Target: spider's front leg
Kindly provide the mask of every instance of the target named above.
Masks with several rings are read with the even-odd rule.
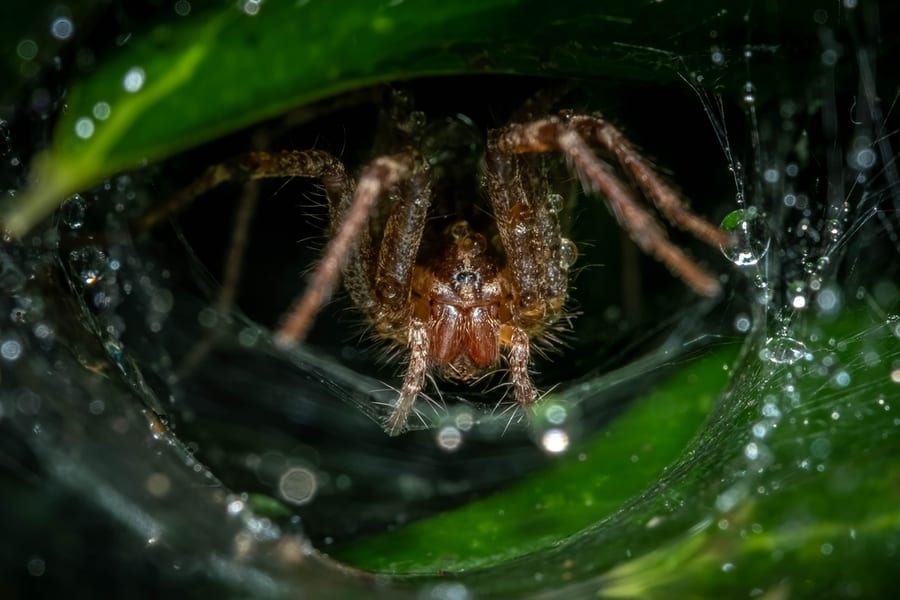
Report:
[[[367,225],[377,202],[388,190],[410,175],[413,165],[407,152],[395,155],[379,157],[367,165],[362,171],[355,190],[352,195],[346,193],[330,194],[328,181],[322,176],[328,195],[331,217],[331,236],[323,255],[304,292],[295,303],[284,319],[276,334],[276,343],[283,347],[291,347],[304,338],[321,306],[329,299],[343,270],[347,288],[354,302],[364,311],[370,310],[375,298],[374,286],[364,265],[372,263],[371,241],[367,229]]]
[[[133,222],[132,228],[137,234],[149,230],[165,218],[182,210],[201,195],[226,182],[248,182],[262,179],[298,177],[320,179],[332,209],[333,223],[336,210],[340,213],[340,220],[349,223],[339,234],[333,235],[321,267],[317,271],[309,288],[298,306],[301,310],[290,316],[276,335],[276,340],[282,345],[291,345],[303,337],[317,311],[333,290],[342,264],[347,260],[348,250],[354,249],[348,242],[364,222],[373,201],[371,185],[363,185],[356,193],[341,161],[327,152],[314,150],[276,152],[251,152],[210,167],[199,177],[165,202]],[[220,308],[228,306],[233,299],[240,272],[240,264],[254,202],[242,202],[233,233],[232,246],[226,265],[226,275],[219,303]],[[377,161],[370,166],[370,171],[377,172],[384,169]]]
[[[529,123],[511,125],[496,133],[496,145],[500,151],[513,154],[531,154],[558,151],[564,154],[581,178],[587,191],[601,193],[619,223],[641,250],[663,263],[697,293],[706,296],[715,296],[722,290],[717,278],[705,271],[683,251],[667,239],[666,232],[657,219],[637,202],[628,188],[605,163],[595,155],[588,142],[600,145],[611,153],[670,222],[711,245],[722,245],[730,243],[728,235],[689,210],[672,188],[666,185],[616,128],[599,117],[564,114],[563,118],[551,117]]]
[[[512,318],[504,327],[502,335],[503,344],[507,349],[511,381],[516,400],[521,405],[529,405],[538,399],[538,393],[529,375],[531,339],[544,333],[562,314],[568,287],[568,269],[574,261],[575,250],[571,242],[562,236],[556,210],[552,205],[547,180],[536,157],[525,157],[503,151],[497,144],[503,129],[489,132],[486,158],[488,194],[505,254],[512,296],[509,308]]]
[[[396,436],[406,428],[408,417],[423,387],[429,364],[430,340],[422,308],[417,311],[412,289],[416,261],[431,201],[431,181],[424,162],[412,149],[374,162],[392,165],[389,178],[382,180],[379,192],[391,199],[377,255],[368,235],[364,237],[362,245],[353,249],[344,270],[345,284],[357,305],[367,314],[377,334],[409,350],[408,364],[400,394],[387,421],[388,432]],[[332,210],[337,230],[346,227],[340,216],[344,213],[339,207]]]

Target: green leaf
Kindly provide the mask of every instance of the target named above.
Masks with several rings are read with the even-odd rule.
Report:
[[[776,364],[760,346],[748,347],[739,360],[737,370],[698,436],[690,437],[701,424],[710,398],[723,388],[734,349],[725,348],[692,363],[635,405],[597,438],[572,451],[555,466],[489,498],[332,552],[334,556],[357,566],[398,575],[415,575],[418,583],[453,572],[476,596],[514,595],[561,587],[570,579],[612,598],[735,597],[753,589],[792,591],[809,598],[848,585],[865,597],[884,595],[894,567],[891,550],[900,540],[900,461],[900,421],[893,413],[900,351],[897,319],[873,323],[867,307],[848,308],[839,320],[812,318],[796,328],[821,343],[794,364]]]
[[[325,3],[271,0],[244,5],[258,11],[245,11],[231,2],[153,25],[148,31],[135,33],[126,45],[103,58],[94,70],[77,78],[69,91],[67,108],[57,125],[51,147],[33,160],[30,187],[5,209],[4,226],[13,237],[24,234],[69,195],[122,170],[156,160],[305,103],[372,83],[440,74],[495,72],[588,78],[611,77],[669,81],[684,73],[711,71],[708,41],[694,32],[698,21],[710,30],[727,31],[742,26],[740,5],[724,12],[715,1],[643,3],[620,0],[604,2],[557,2],[546,0],[468,0],[436,4],[423,0],[377,4],[364,0]],[[782,21],[806,17],[809,6],[801,1],[784,10]],[[722,69],[707,80],[736,87],[733,69]],[[726,49],[729,61],[740,55]]]
[[[514,558],[546,548],[610,516],[643,490],[652,486],[676,460],[704,423],[715,400],[725,387],[737,348],[732,344],[682,366],[676,375],[643,398],[635,402],[597,437],[569,449],[552,468],[525,480],[495,496],[471,503],[459,509],[334,552],[334,556],[361,568],[392,573],[437,573],[457,572],[497,565]],[[587,394],[596,394],[597,390],[580,390]],[[548,397],[544,404],[551,404],[555,401]]]

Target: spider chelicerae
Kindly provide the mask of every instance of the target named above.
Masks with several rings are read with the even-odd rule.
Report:
[[[545,156],[560,154],[587,193],[603,199],[619,224],[641,250],[662,263],[698,294],[715,297],[720,291],[719,281],[668,239],[665,228],[641,198],[648,200],[668,222],[715,247],[729,243],[728,234],[692,212],[614,125],[598,115],[563,111],[488,130],[483,144],[460,163],[480,172],[476,178],[486,201],[480,212],[447,193],[459,173],[452,163],[459,158],[459,147],[440,157],[441,136],[428,136],[422,118],[404,118],[397,125],[396,148],[369,161],[353,179],[340,159],[322,149],[248,153],[213,166],[164,205],[143,216],[138,226],[144,230],[223,182],[296,177],[319,179],[324,190],[330,214],[329,242],[304,291],[284,317],[274,339],[284,348],[302,342],[322,305],[330,299],[340,278],[355,306],[365,315],[375,335],[407,354],[404,379],[386,424],[390,435],[402,433],[429,376],[467,382],[497,370],[505,370],[515,403],[527,407],[541,398],[529,372],[536,346],[560,327],[569,291],[569,273],[579,252],[562,230],[560,196],[551,190]]]

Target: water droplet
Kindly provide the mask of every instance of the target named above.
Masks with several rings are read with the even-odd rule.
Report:
[[[86,117],[82,117],[77,120],[74,128],[76,136],[82,139],[87,139],[93,136],[95,129],[92,119]]]
[[[245,504],[242,500],[238,499],[234,499],[227,504],[227,511],[228,515],[233,517],[238,515],[245,510]]]
[[[26,566],[28,574],[34,577],[40,577],[44,575],[46,571],[46,564],[43,558],[39,556],[33,556],[28,559]]]
[[[766,278],[762,273],[756,273],[753,278],[753,283],[757,290],[756,297],[758,303],[764,306],[768,305],[774,297],[774,290],[770,287]]]
[[[107,102],[101,101],[95,104],[92,109],[92,114],[96,120],[104,120],[108,119],[111,113],[111,107]]]
[[[129,69],[125,74],[123,78],[123,87],[126,92],[133,93],[139,91],[143,86],[145,82],[145,72],[141,67],[136,66]]]
[[[22,350],[22,345],[17,339],[10,339],[0,343],[0,355],[4,359],[10,361],[15,361],[21,356]]]
[[[551,454],[560,454],[564,452],[568,449],[570,442],[569,434],[564,429],[558,428],[550,428],[541,436],[541,445],[545,451]]]
[[[743,314],[739,314],[735,319],[734,326],[736,330],[742,333],[746,333],[750,329],[751,325],[751,320],[747,315]]]
[[[466,588],[464,584],[456,582],[443,582],[423,587],[417,597],[426,600],[472,600],[473,596],[471,592]]]
[[[755,442],[751,442],[745,445],[744,452],[745,457],[749,460],[756,460],[759,456],[759,446]]]
[[[831,241],[833,242],[838,240],[843,232],[843,228],[842,224],[839,220],[835,219],[831,219],[826,222],[825,231]]]
[[[86,208],[86,200],[79,194],[74,194],[67,199],[60,208],[63,223],[71,229],[75,230],[79,229],[83,226]]]
[[[758,422],[753,425],[751,429],[754,436],[758,439],[764,439],[769,432],[769,424],[764,422]]]
[[[768,337],[759,355],[762,360],[778,364],[793,364],[802,359],[811,359],[811,354],[802,342],[788,336]]]
[[[755,102],[755,87],[752,82],[749,81],[744,84],[743,89],[743,101],[747,104],[752,106]]]
[[[462,432],[456,426],[445,426],[438,430],[436,437],[436,440],[438,447],[447,452],[453,452],[459,449],[462,444],[463,438]]]
[[[533,307],[533,305],[537,303],[538,297],[536,293],[526,291],[521,294],[519,300],[518,304],[523,308],[528,309]]]
[[[474,426],[475,422],[474,415],[468,410],[462,410],[454,417],[454,423],[457,428],[464,432],[470,430]]]
[[[37,43],[30,39],[27,38],[20,41],[17,45],[17,55],[23,60],[33,60],[37,55],[39,49]]]
[[[834,383],[839,387],[846,387],[851,383],[851,378],[848,372],[843,370],[837,372],[834,376]]]
[[[563,210],[564,202],[563,196],[557,193],[550,193],[547,197],[548,207],[551,213],[559,213]]]
[[[721,247],[723,254],[737,266],[750,266],[755,265],[766,255],[770,244],[770,240],[764,220],[754,206],[746,209],[739,209],[731,212],[723,219],[721,225],[722,229],[733,234],[733,241],[731,245]]]
[[[61,40],[69,39],[74,31],[74,26],[72,21],[66,17],[57,17],[51,24],[50,31],[54,38]]]
[[[854,160],[856,167],[862,169],[870,169],[875,165],[877,156],[871,148],[864,148],[855,153]]]
[[[565,406],[558,404],[554,404],[546,408],[545,416],[546,420],[554,425],[560,425],[564,423],[568,415],[567,411]]]
[[[315,474],[310,469],[303,467],[293,467],[286,470],[279,479],[278,488],[281,497],[288,502],[295,505],[302,505],[310,502],[313,498],[317,490],[317,479]]]
[[[191,3],[187,0],[177,0],[174,5],[174,10],[177,15],[182,16],[186,16],[190,13],[191,7]]]
[[[242,11],[246,14],[252,16],[258,14],[262,0],[244,0],[242,7]]]
[[[450,230],[450,235],[456,240],[460,239],[469,235],[471,231],[471,229],[468,222],[464,220],[460,220],[451,225]]]
[[[577,261],[578,251],[576,244],[571,240],[567,238],[561,238],[560,245],[560,263],[563,268],[566,269],[570,268]]]
[[[86,287],[92,286],[103,278],[108,267],[108,260],[105,254],[97,248],[89,247],[72,251],[69,255],[71,267],[76,274],[79,281]]]
[[[423,127],[427,121],[425,113],[422,111],[413,111],[409,113],[408,126],[411,130],[419,129]]]
[[[788,293],[789,301],[792,307],[798,310],[802,310],[808,306],[807,285],[805,281],[801,280],[793,280],[788,286]]]
[[[773,402],[766,402],[763,406],[761,412],[763,416],[769,418],[777,420],[781,418],[782,414],[780,410],[777,405]]]
[[[377,289],[378,293],[382,300],[390,301],[398,298],[400,294],[401,285],[395,280],[393,278],[385,277],[378,281]]]
[[[45,340],[50,339],[53,335],[53,330],[51,326],[46,323],[39,323],[34,326],[33,332],[35,336],[39,339]]]
[[[839,289],[830,287],[821,290],[816,297],[816,303],[819,309],[825,314],[834,314],[841,308],[841,299]]]

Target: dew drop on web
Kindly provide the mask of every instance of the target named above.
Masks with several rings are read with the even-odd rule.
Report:
[[[570,268],[576,262],[578,255],[578,250],[576,244],[571,240],[567,238],[562,238],[560,242],[560,262],[562,267],[566,269]]]
[[[788,365],[793,364],[801,360],[810,358],[811,354],[803,342],[786,335],[782,335],[768,338],[759,354],[761,359],[775,364],[784,364]]]
[[[84,224],[86,205],[86,200],[79,194],[73,194],[64,202],[60,208],[60,212],[63,223],[72,230],[79,230]]]
[[[722,229],[732,234],[734,243],[721,247],[723,254],[736,265],[741,267],[756,265],[768,252],[770,240],[764,220],[759,212],[753,207],[745,209],[739,209],[731,212],[723,219],[721,225]]]
[[[548,205],[550,212],[555,214],[561,212],[563,208],[564,202],[562,195],[555,193],[550,193],[547,197]]]

